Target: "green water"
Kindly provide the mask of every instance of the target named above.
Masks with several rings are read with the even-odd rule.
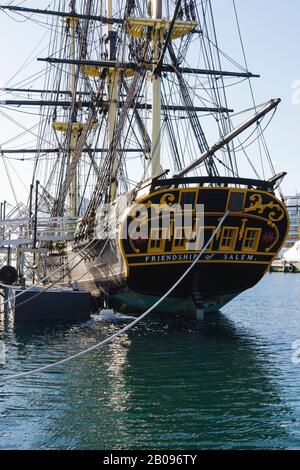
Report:
[[[300,275],[269,274],[258,286],[242,295],[225,307],[221,314],[208,316],[203,323],[176,319],[150,318],[116,341],[100,350],[73,362],[11,383],[1,383],[1,376],[31,369],[60,359],[91,346],[119,329],[127,320],[121,317],[118,322],[113,316],[105,321],[100,317],[88,322],[56,326],[15,326],[7,320],[1,323],[0,339],[4,340],[6,347],[6,364],[0,365],[0,449],[280,449],[300,449],[300,366],[292,362],[292,343],[300,338]]]

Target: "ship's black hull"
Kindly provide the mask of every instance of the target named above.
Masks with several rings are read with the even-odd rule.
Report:
[[[195,269],[189,274],[168,298],[156,309],[156,313],[177,314],[195,318],[197,309],[202,309],[205,313],[219,310],[239,294],[252,287],[264,276],[267,268],[263,265],[250,265],[246,262],[231,263],[230,266],[226,263],[210,265],[199,262]],[[95,308],[108,307],[115,309],[123,313],[142,313],[153,305],[169,290],[189,267],[189,263],[174,267],[166,266],[160,266],[158,277],[157,266],[147,268],[147,275],[142,271],[136,270],[135,276],[129,284],[125,277],[114,278],[114,282],[110,281],[100,282],[97,275],[91,280],[85,280],[79,281],[79,286],[94,293],[94,302]],[[105,290],[109,285],[110,292]],[[109,295],[103,295],[104,290]]]
[[[177,208],[183,205],[184,200],[192,204],[192,214],[198,202],[204,205],[204,244],[213,236],[212,241],[192,270],[165,301],[155,311],[159,313],[175,313],[192,316],[199,310],[206,311],[217,310],[242,292],[254,286],[263,276],[284,242],[288,229],[288,217],[284,206],[271,192],[264,189],[248,187],[244,188],[194,186],[189,188],[159,188],[136,200],[123,215],[118,231],[117,239],[109,242],[106,247],[104,240],[94,242],[93,247],[83,255],[79,254],[84,246],[84,242],[77,242],[75,249],[83,260],[72,273],[72,279],[78,279],[79,286],[92,292],[98,306],[109,306],[123,312],[132,313],[139,313],[150,307],[170,289],[192,264],[201,249],[191,249],[188,240],[175,240],[174,225],[167,239],[160,237],[156,240],[151,238],[151,226],[148,231],[148,236],[135,239],[123,236],[135,217],[134,212],[139,204],[145,204],[151,218],[150,211],[154,204],[166,204],[171,210],[177,203]],[[221,228],[214,232],[226,210],[228,215]],[[69,257],[74,255],[74,246],[69,251]],[[171,225],[175,221],[171,218]]]

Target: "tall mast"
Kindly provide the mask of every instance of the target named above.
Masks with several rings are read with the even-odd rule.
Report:
[[[78,137],[78,126],[73,125],[76,121],[76,117],[74,114],[74,105],[76,102],[76,68],[75,64],[71,64],[70,73],[70,88],[72,99],[72,107],[73,113],[71,117],[71,126],[70,151],[72,155],[75,149]],[[73,178],[70,187],[70,215],[76,218],[77,214],[77,199],[78,183],[77,170],[75,170]],[[70,26],[70,56],[74,61],[76,57],[76,49],[75,38],[76,28],[78,20],[77,18],[68,18]],[[70,1],[71,13],[75,13],[75,6],[76,0]]]
[[[118,97],[120,81],[120,71],[116,68],[109,68],[107,78],[107,87],[109,104],[108,111],[108,147],[109,149],[113,142],[118,106]],[[112,24],[107,24],[109,52],[109,60],[116,60],[116,40],[117,36],[115,31],[112,28]],[[110,201],[112,202],[116,199],[118,186],[117,182],[114,176],[113,176],[110,185]],[[112,18],[112,0],[106,0],[106,12],[107,18]],[[111,165],[111,175],[112,175],[116,175],[117,169],[117,159],[114,158]]]
[[[161,36],[159,24],[153,33],[152,41],[153,55],[153,64],[152,87],[152,143],[151,166],[151,172],[152,176],[160,172],[160,155],[161,147],[160,143],[161,117],[161,72],[156,69],[157,64],[160,56],[161,42]],[[162,0],[151,0],[151,13],[153,19],[162,19]]]

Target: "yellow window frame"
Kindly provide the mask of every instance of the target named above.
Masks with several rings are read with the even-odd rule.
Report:
[[[198,195],[199,190],[197,189],[186,188],[182,188],[180,189],[179,202],[180,207],[182,203],[183,195],[185,193],[194,193],[195,195],[194,203],[192,209],[193,212],[197,203]]]
[[[172,244],[172,251],[177,252],[184,250],[188,251],[192,251],[199,250],[203,247],[199,245],[201,235],[201,231],[197,234],[196,243],[196,249],[195,246],[195,240],[190,240],[191,236],[192,228],[185,228],[185,232],[188,230],[189,239],[183,236],[184,232],[184,227],[176,227]],[[211,230],[211,235],[210,233],[209,238],[211,237],[216,228],[215,226],[206,226],[200,228],[203,230]],[[212,251],[213,244],[214,240],[212,240],[206,250],[207,251]],[[181,231],[181,237],[176,237],[176,232],[178,232]],[[181,242],[181,244],[177,245],[176,242]],[[195,231],[194,229],[193,227],[193,231]],[[190,245],[193,244],[193,246]]]
[[[181,227],[175,227],[173,240],[172,247],[172,251],[178,252],[179,251],[186,250],[187,248],[187,243],[190,241],[186,238],[185,238],[184,234],[188,231],[189,237],[193,229],[185,227],[187,228]],[[177,232],[180,232],[181,236],[179,237],[176,236]],[[176,242],[180,242],[180,244],[176,246]]]
[[[168,238],[168,232],[169,232],[167,228],[151,228],[149,236],[147,252],[150,253],[161,253],[165,251],[165,248],[166,242]],[[153,246],[152,242],[155,242],[155,245]]]
[[[186,241],[186,247],[187,251],[193,251],[197,250],[198,251],[204,247],[205,245],[205,230],[211,230],[211,235],[210,233],[209,238],[211,237],[216,227],[214,226],[201,226],[199,231],[196,235],[195,239],[191,240],[191,233],[189,234],[190,238],[190,239]],[[212,249],[213,241],[215,240],[212,240],[206,250],[207,251],[211,251]],[[197,223],[195,223],[192,232],[195,233],[197,227]],[[202,231],[204,232],[203,235],[203,244],[200,246]]]
[[[205,244],[212,236],[216,229],[216,226],[205,226],[203,227],[204,231],[206,230],[210,230],[212,232],[209,235],[208,239],[205,243],[205,232],[204,234],[204,242],[203,246],[205,246]],[[206,250],[207,251],[212,251],[215,238],[214,236]]]
[[[224,226],[222,230],[221,237],[220,236],[219,250],[224,252],[231,251],[235,251],[236,244],[238,236],[239,228],[237,227]],[[222,245],[222,244],[224,240],[230,240],[230,245]],[[224,236],[226,235],[226,231],[230,231],[229,230],[232,232],[232,236]]]
[[[244,238],[243,237],[242,251],[249,252],[256,252],[258,248],[259,243],[262,230],[261,228],[248,227],[245,231]],[[246,242],[250,240],[253,240],[254,242],[254,246],[252,247],[248,247],[246,246]],[[255,237],[250,237],[248,234],[252,233],[250,232],[255,232]]]

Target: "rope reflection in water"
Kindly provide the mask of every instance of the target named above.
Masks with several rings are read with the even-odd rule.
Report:
[[[6,347],[4,341],[0,340],[0,365],[4,365],[6,362]]]

